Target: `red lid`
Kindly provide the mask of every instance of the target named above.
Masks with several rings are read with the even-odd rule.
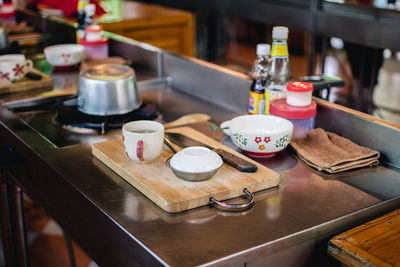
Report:
[[[85,29],[86,32],[95,32],[102,31],[102,28],[104,28],[100,25],[88,25],[90,26],[86,26]]]
[[[287,90],[289,91],[300,92],[304,92],[313,91],[313,86],[311,83],[305,82],[295,81],[287,84]]]
[[[96,41],[87,41],[86,38],[83,38],[79,40],[79,44],[83,45],[92,46],[98,46],[103,45],[108,43],[108,38],[104,37],[103,36],[100,40]]]
[[[11,17],[16,15],[16,12],[15,11],[11,11],[9,12],[3,13],[5,12],[0,12],[0,17]]]
[[[13,16],[17,13],[16,12],[14,8],[13,3],[9,2],[5,2],[7,3],[3,3],[3,7],[1,8],[0,9],[0,17],[8,17]]]
[[[309,106],[301,107],[288,105],[286,102],[286,98],[280,98],[282,99],[277,99],[272,101],[270,104],[270,114],[273,115],[288,119],[306,119],[311,118],[315,116],[317,112],[317,106],[315,102],[312,102]]]

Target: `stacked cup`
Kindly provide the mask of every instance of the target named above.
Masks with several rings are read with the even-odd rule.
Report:
[[[314,128],[315,117],[317,111],[317,107],[316,103],[312,101],[312,96],[313,86],[311,83],[296,81],[287,84],[287,92],[288,90],[287,98],[278,99],[274,100],[270,103],[270,114],[285,118],[291,121],[294,125],[294,129],[292,139],[306,138],[308,132]]]

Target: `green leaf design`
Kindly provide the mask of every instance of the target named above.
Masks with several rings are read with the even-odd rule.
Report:
[[[235,143],[239,145],[246,146],[248,141],[247,138],[243,137],[242,135],[238,133],[233,133],[235,134],[232,134],[233,139]]]
[[[279,148],[280,147],[284,147],[290,142],[291,138],[291,134],[285,134],[285,135],[275,142],[275,147]]]

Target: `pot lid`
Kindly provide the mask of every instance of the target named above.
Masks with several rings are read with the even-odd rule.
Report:
[[[81,77],[82,77],[95,80],[106,81],[113,81],[126,79],[133,76],[134,74],[134,70],[128,66],[115,64],[100,64],[102,65],[97,65],[86,69],[81,72]]]

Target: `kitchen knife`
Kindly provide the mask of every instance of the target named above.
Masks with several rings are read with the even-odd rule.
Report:
[[[182,147],[197,146],[202,146],[214,151],[219,154],[224,162],[232,166],[242,172],[252,173],[257,171],[257,166],[254,164],[248,161],[219,148],[214,148],[208,145],[179,133],[165,133],[168,139],[177,145]]]

